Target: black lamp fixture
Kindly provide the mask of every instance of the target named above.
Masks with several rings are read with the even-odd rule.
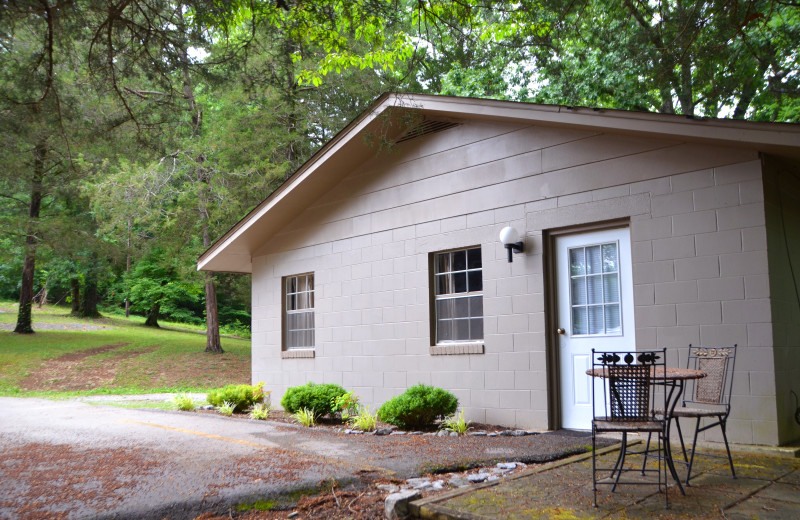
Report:
[[[515,253],[522,253],[524,250],[524,244],[520,239],[519,231],[509,225],[501,230],[499,237],[501,242],[508,251],[508,262],[512,263],[512,251]]]

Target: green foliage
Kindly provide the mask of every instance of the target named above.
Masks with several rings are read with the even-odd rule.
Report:
[[[331,383],[329,384],[316,384],[310,381],[308,384],[288,388],[281,401],[281,405],[287,413],[293,414],[303,409],[307,409],[313,412],[316,416],[320,417],[335,413],[334,404],[335,400],[345,395],[347,391],[339,385]]]
[[[470,428],[470,422],[464,419],[464,412],[462,409],[458,415],[453,415],[444,419],[440,429],[457,433],[460,435],[464,435]]]
[[[194,400],[189,395],[185,394],[181,394],[174,396],[174,405],[176,409],[184,411],[193,411],[196,407]]]
[[[369,407],[364,407],[359,410],[357,414],[350,416],[347,423],[353,428],[363,431],[374,431],[377,425],[377,413],[370,411]]]
[[[317,421],[318,415],[312,410],[307,408],[303,408],[292,415],[293,419],[298,423],[305,427],[311,427],[315,426]]]
[[[244,384],[242,385],[229,385],[222,388],[213,390],[208,393],[207,400],[210,404],[218,407],[225,403],[232,403],[236,412],[242,412],[256,404],[262,402],[265,397],[262,382],[254,386]]]
[[[231,402],[226,401],[218,406],[218,413],[219,413],[225,416],[232,416],[236,408],[235,404]]]
[[[382,421],[403,428],[422,428],[429,427],[438,419],[454,414],[458,406],[458,399],[451,393],[443,389],[421,384],[411,387],[402,394],[391,399],[382,405],[378,412],[378,416]]]
[[[352,416],[358,413],[360,406],[359,397],[352,391],[343,394],[332,399],[332,413],[339,413],[342,419],[346,421]]]
[[[249,414],[249,418],[257,420],[265,420],[268,418],[271,408],[269,404],[265,403],[258,403],[253,406]]]

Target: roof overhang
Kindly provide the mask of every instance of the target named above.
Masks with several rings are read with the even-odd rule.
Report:
[[[544,126],[554,126],[652,138],[660,138],[742,148],[800,160],[800,125],[702,118],[607,109],[596,109],[469,98],[412,94],[387,93],[379,97],[370,108],[349,124],[307,161],[282,185],[227,232],[198,258],[198,270],[250,273],[252,254],[312,201],[318,199],[375,152],[365,137],[372,134],[393,138],[400,130],[400,125],[391,125],[391,121],[402,113],[416,111],[425,117],[464,120],[488,120]]]

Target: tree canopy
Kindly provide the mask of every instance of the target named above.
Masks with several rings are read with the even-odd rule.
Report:
[[[208,323],[210,351],[220,351],[210,332],[220,324],[241,329],[249,313],[248,281],[229,275],[201,275],[193,267],[197,256],[384,91],[392,90],[767,121],[800,122],[799,8],[794,0],[525,0],[493,2],[473,0],[3,0],[0,5],[0,149],[0,221],[6,233],[0,238],[0,297],[21,299],[17,332],[31,332],[30,307],[36,298],[81,301],[74,311],[93,316],[100,309],[124,308],[142,315]],[[222,309],[216,322],[217,298]]]

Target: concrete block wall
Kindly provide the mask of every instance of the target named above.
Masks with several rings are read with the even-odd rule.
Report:
[[[418,382],[444,387],[456,393],[470,420],[541,429],[548,428],[548,407],[557,400],[548,395],[543,236],[549,230],[616,219],[631,219],[637,346],[682,349],[681,364],[689,343],[740,344],[731,433],[735,442],[775,443],[774,416],[765,405],[774,393],[764,215],[759,162],[753,152],[591,132],[471,121],[456,128],[399,145],[396,150],[367,161],[321,200],[315,201],[285,229],[265,243],[253,260],[253,380],[266,382],[277,403],[286,388],[309,381],[338,383],[357,392],[365,403],[376,406]],[[483,257],[485,342],[482,354],[431,355],[428,263],[431,252],[480,245]],[[316,346],[313,358],[285,359],[281,357],[281,277],[314,271],[316,288]],[[525,235],[526,252],[509,265],[497,238],[500,228],[512,224]]]

